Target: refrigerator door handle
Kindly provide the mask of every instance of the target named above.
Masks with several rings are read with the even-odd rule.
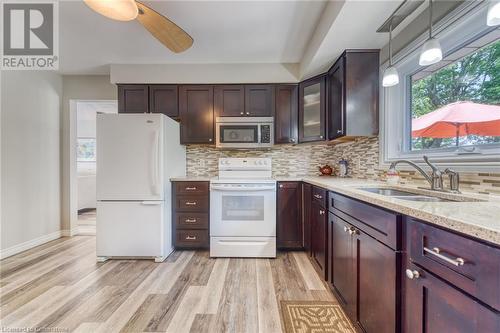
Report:
[[[150,166],[151,178],[151,184],[152,192],[155,196],[159,194],[158,187],[158,173],[159,171],[158,164],[159,156],[158,158],[159,150],[159,131],[155,131],[154,134],[154,140],[152,149],[151,154]]]
[[[155,134],[156,143],[155,144],[156,149],[155,154],[155,194],[157,195],[159,194],[160,178],[159,172],[160,172],[159,168],[160,150],[160,134],[158,130],[157,130]]]

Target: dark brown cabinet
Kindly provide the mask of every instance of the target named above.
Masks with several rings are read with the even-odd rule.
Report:
[[[282,84],[284,85],[276,85],[275,92],[275,115],[274,119],[275,125],[275,143],[298,143],[298,86],[289,84],[288,85]]]
[[[303,246],[305,251],[311,256],[311,227],[312,223],[311,220],[312,214],[311,216],[312,206],[311,208],[312,200],[312,185],[303,182],[302,187],[302,200],[303,198],[302,207],[302,211],[303,237],[304,235],[303,242]]]
[[[369,136],[378,134],[379,81],[379,50],[346,50],[328,72],[328,139],[330,140],[345,136],[351,137],[362,136]]]
[[[162,113],[170,117],[175,118],[179,118],[178,99],[178,89],[177,85],[149,85],[149,111],[152,113]]]
[[[209,85],[184,85],[179,87],[179,111],[181,123],[181,143],[186,144],[214,144],[214,112],[213,108],[214,102],[214,93],[213,86]]]
[[[312,191],[313,195],[311,201],[311,258],[315,268],[322,277],[325,281],[327,277],[327,227],[326,200],[319,200],[314,198],[315,186]]]
[[[245,85],[245,115],[255,117],[270,117],[274,115],[274,85]]]
[[[309,142],[326,140],[326,82],[325,75],[320,75],[322,76],[315,77],[300,83],[299,88],[299,142]]]
[[[245,89],[243,85],[216,85],[214,88],[214,111],[217,116],[225,117],[232,116],[245,116]]]
[[[129,85],[118,85],[118,113],[145,113],[149,112],[149,106],[148,102],[149,96],[149,85],[131,84]]]
[[[500,332],[500,313],[494,311],[425,270],[413,264],[408,264],[406,268],[409,276],[406,280],[405,296],[405,333],[437,333],[446,332],[467,333]]]
[[[301,182],[278,182],[277,201],[277,247],[285,249],[303,249],[303,232],[301,216],[302,204]]]

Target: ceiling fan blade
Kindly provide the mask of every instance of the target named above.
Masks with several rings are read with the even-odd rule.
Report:
[[[139,1],[136,1],[139,11],[138,20],[151,34],[170,50],[176,53],[180,53],[190,48],[193,43],[193,38],[177,25],[162,15]]]

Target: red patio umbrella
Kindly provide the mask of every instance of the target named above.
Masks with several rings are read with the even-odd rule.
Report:
[[[468,135],[493,136],[500,136],[500,106],[475,103],[467,101],[462,101],[449,104],[425,115],[419,117],[412,120],[412,137],[448,138],[457,137],[457,146],[459,137]]]

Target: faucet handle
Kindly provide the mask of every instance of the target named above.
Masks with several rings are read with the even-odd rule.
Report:
[[[423,158],[426,164],[428,164],[431,169],[432,169],[434,173],[435,172],[439,171],[439,169],[434,165],[430,162],[428,156],[424,155]]]
[[[444,171],[444,173],[448,175],[449,179],[449,183],[450,189],[452,192],[460,192],[459,190],[459,186],[460,178],[458,172],[452,170],[448,168],[447,167]]]

